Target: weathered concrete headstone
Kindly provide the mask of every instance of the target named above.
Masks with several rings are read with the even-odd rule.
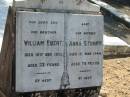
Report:
[[[102,72],[103,50],[103,17],[100,15],[73,14],[63,13],[56,13],[34,12],[26,12],[18,11],[16,17],[16,92],[25,92],[40,91],[51,90],[68,89],[81,88],[97,86],[101,86],[102,78]]]

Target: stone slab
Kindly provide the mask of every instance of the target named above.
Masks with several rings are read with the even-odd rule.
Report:
[[[32,13],[22,12],[18,12],[17,15],[17,34],[16,49],[17,47],[16,54],[16,91],[20,92],[35,91],[55,89],[59,89],[60,83],[60,79],[62,75],[61,73],[63,70],[63,55],[59,56],[56,56],[56,54],[60,54],[63,53],[64,49],[64,23],[64,14],[52,13],[36,13],[38,14]],[[52,66],[55,65],[57,66]]]
[[[97,86],[101,86],[103,75],[102,77],[102,72],[103,48],[103,17],[99,15],[82,15],[75,14],[71,15],[68,15],[67,18],[67,31],[66,40],[68,44],[67,48],[68,54],[68,69],[70,80],[70,87],[75,88],[81,88]],[[101,25],[98,25],[99,24]]]
[[[112,37],[105,35],[103,35],[104,41],[104,45],[107,46],[128,46],[128,44],[124,41],[118,37]]]
[[[102,80],[103,49],[103,31],[104,33],[103,24],[103,17],[100,15],[92,15],[78,14],[56,13],[28,12],[22,11],[24,12],[17,12],[16,19],[16,92],[25,92],[40,91],[53,90],[66,89],[81,88],[86,87],[101,86]]]
[[[105,56],[109,56],[112,55],[110,56],[115,55],[126,55],[130,54],[130,48],[128,44],[124,41],[121,39],[117,37],[112,37],[104,35],[103,39],[104,37],[104,54]]]
[[[61,10],[65,10],[80,11],[91,11],[98,12],[100,11],[100,7],[87,1],[88,0],[54,0],[56,1],[52,0],[25,0],[23,1],[16,1],[16,7],[32,8],[48,9]]]

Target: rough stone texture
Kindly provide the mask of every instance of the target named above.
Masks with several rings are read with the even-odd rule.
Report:
[[[113,7],[110,5],[102,1],[98,0],[89,0],[100,6],[111,13],[119,19],[119,20],[125,22],[123,23],[127,25],[126,26],[130,27],[130,17],[128,15],[121,12],[119,11],[121,10],[119,10],[114,7]]]
[[[100,7],[87,1],[88,0],[54,0],[56,1],[52,0],[28,0],[26,1],[17,1],[16,3],[16,7],[30,8],[34,8],[47,9],[63,10],[70,10],[77,11],[75,10],[80,11],[91,11],[98,12],[100,11]]]
[[[14,10],[10,7],[9,7],[7,19],[6,25],[4,33],[2,46],[0,56],[0,91],[7,96],[10,96],[11,95],[12,83],[12,67],[14,66],[13,62],[14,56],[15,40],[14,42],[15,37],[14,39],[15,32],[13,28],[14,24],[14,23],[13,19],[14,21],[13,14]]]

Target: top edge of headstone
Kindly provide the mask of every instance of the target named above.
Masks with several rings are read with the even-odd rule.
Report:
[[[42,9],[55,10],[65,10],[70,11],[68,10],[75,11],[81,11],[88,12],[86,11],[91,12],[100,12],[100,7],[97,5],[91,3],[87,0],[24,0],[20,1],[16,0],[15,4],[16,8],[27,8],[31,9],[29,8],[36,9],[34,8],[38,9]]]

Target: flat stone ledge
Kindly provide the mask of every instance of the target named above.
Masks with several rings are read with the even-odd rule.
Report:
[[[109,37],[105,35],[104,36],[104,56],[115,55],[129,55],[130,53],[130,45],[128,44],[124,41],[117,37]]]

